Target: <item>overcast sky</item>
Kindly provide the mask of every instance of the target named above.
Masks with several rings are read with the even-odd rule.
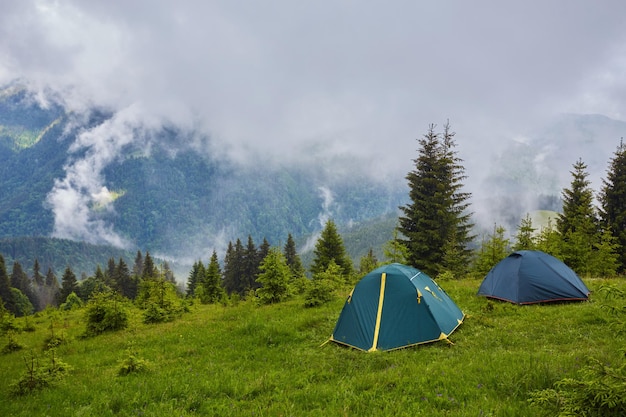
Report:
[[[367,157],[379,157],[381,164],[406,169],[416,155],[417,139],[425,133],[429,123],[443,124],[449,118],[471,175],[482,165],[481,159],[497,144],[523,134],[530,127],[560,112],[597,113],[626,120],[626,4],[623,0],[451,1],[284,0],[248,1],[177,0],[173,1],[131,0],[0,0],[0,83],[18,78],[62,93],[67,105],[77,109],[94,104],[109,106],[115,110],[133,109],[132,114],[198,127],[235,150],[258,148],[289,156],[313,143]]]

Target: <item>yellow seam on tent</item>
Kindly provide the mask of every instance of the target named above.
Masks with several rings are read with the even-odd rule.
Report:
[[[386,273],[382,273],[381,280],[379,299],[377,314],[376,321],[374,336],[373,341],[373,345],[369,351],[376,351],[379,334],[380,324],[381,320],[383,303],[384,299],[384,295],[386,280]]]
[[[422,295],[420,291],[419,290],[418,288],[417,291],[418,296],[417,301],[419,305],[421,303],[421,299]]]

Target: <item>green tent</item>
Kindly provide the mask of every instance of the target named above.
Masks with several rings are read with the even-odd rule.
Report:
[[[426,274],[410,266],[394,263],[377,268],[362,278],[354,288],[345,303],[330,340],[365,351],[389,350],[446,339],[463,322],[464,314],[439,285]]]

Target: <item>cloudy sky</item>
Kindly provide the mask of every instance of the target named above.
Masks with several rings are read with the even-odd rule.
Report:
[[[235,151],[260,149],[279,155],[292,155],[315,144],[336,152],[346,152],[379,159],[381,164],[406,170],[417,149],[415,139],[422,136],[431,122],[440,126],[449,118],[471,175],[483,165],[479,157],[503,142],[522,135],[530,127],[561,112],[596,113],[626,120],[626,4],[623,0],[439,1],[270,0],[261,2],[186,0],[156,2],[149,0],[0,0],[0,84],[20,77],[36,88],[46,87],[61,94],[69,107],[77,109],[96,104],[155,120],[164,120],[202,129]]]

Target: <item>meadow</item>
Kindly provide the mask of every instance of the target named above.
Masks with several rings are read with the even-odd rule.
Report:
[[[15,319],[18,327],[30,329],[10,336],[25,349],[0,355],[0,416],[395,416],[542,416],[546,412],[528,401],[531,392],[551,387],[562,378],[574,376],[593,358],[610,365],[624,362],[625,337],[612,326],[614,319],[605,305],[621,301],[603,299],[598,289],[608,282],[626,292],[626,280],[584,280],[593,293],[590,302],[521,306],[492,301],[476,296],[479,280],[441,281],[441,285],[467,316],[463,324],[445,341],[388,352],[366,353],[327,342],[344,303],[342,296],[318,308],[304,308],[301,297],[270,306],[259,306],[248,300],[227,306],[192,304],[188,313],[170,323],[143,325],[139,310],[132,309],[129,328],[85,339],[85,310],[65,312],[49,310],[27,318]],[[10,387],[33,367],[60,360],[71,368],[67,375],[45,388],[23,395],[13,395]],[[119,371],[130,363],[147,365],[143,370],[122,375]],[[43,349],[52,334],[62,340],[54,350]],[[0,335],[0,348],[9,342],[9,335]]]

